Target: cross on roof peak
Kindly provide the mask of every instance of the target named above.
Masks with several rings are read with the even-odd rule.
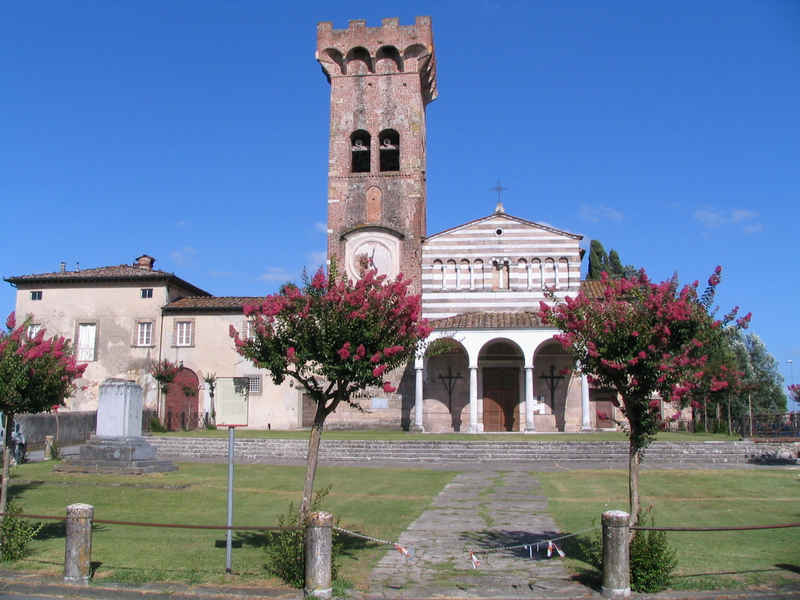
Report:
[[[495,213],[503,214],[505,211],[502,202],[502,192],[508,190],[508,188],[504,187],[501,182],[498,177],[497,185],[492,188],[488,190],[493,191],[498,194],[498,201],[495,209]]]

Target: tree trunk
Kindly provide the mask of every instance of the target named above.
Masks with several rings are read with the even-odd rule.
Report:
[[[629,449],[629,494],[630,516],[630,525],[635,526],[638,521],[640,507],[639,490],[639,471],[641,459],[641,449],[635,448],[632,442]]]
[[[307,456],[307,466],[302,499],[299,511],[301,522],[305,523],[309,513],[313,497],[313,491],[314,483],[318,461],[321,438],[324,421],[326,417],[325,406],[325,400],[317,401],[317,409],[309,440]]]
[[[5,513],[7,506],[8,480],[9,477],[10,453],[9,443],[11,434],[10,429],[13,425],[13,415],[9,414],[4,414],[4,429],[5,435],[2,441],[3,445],[2,474],[2,482],[0,485],[0,512]]]

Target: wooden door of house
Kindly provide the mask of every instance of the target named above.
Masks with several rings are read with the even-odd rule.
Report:
[[[191,370],[184,367],[179,370],[173,381],[169,384],[165,404],[167,429],[171,431],[196,429],[198,425],[199,397],[198,399],[199,381],[197,375]]]
[[[519,399],[519,371],[515,368],[484,368],[483,373],[483,387],[484,391],[483,410],[483,417],[484,431],[519,431],[518,403]]]

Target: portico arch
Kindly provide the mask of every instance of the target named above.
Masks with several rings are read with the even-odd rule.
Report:
[[[521,378],[524,356],[521,347],[509,338],[497,338],[485,343],[479,354],[479,365],[483,404],[482,419],[484,431],[491,431],[495,432],[524,430],[524,412],[519,412],[523,399],[522,393],[523,387]]]
[[[571,357],[556,340],[551,339],[537,346],[534,353],[534,366],[532,373],[535,418],[542,430],[562,431],[570,429],[577,430],[581,407],[581,381]]]
[[[458,432],[467,429],[469,424],[469,386],[468,354],[462,343],[451,337],[444,337],[436,340],[426,348],[424,363],[424,377],[423,422],[424,430],[428,432]]]

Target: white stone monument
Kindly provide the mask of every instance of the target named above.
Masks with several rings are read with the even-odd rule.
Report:
[[[80,448],[80,457],[59,465],[58,470],[67,471],[119,473],[138,473],[172,471],[177,468],[171,461],[157,460],[155,450],[142,436],[142,422],[143,392],[141,387],[133,381],[118,379],[107,379],[99,387],[99,396],[96,435]]]

